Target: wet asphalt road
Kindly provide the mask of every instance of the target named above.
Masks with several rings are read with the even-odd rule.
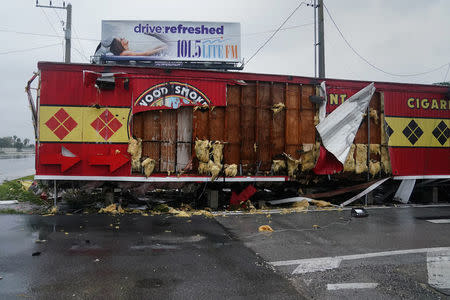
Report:
[[[450,299],[450,206],[431,208],[395,208],[369,209],[369,216],[365,218],[351,218],[350,211],[321,211],[295,214],[247,215],[232,216],[218,219],[231,233],[265,260],[274,265],[277,271],[290,280],[300,293],[307,298],[324,299]],[[267,224],[273,228],[273,233],[255,233],[254,228]],[[370,288],[357,289],[355,283],[372,284]]]
[[[48,216],[0,215],[0,278],[0,299],[218,299],[297,299],[302,298],[289,281],[277,273],[253,252],[228,234],[220,224],[213,219],[197,216],[190,219],[165,216],[145,216],[128,215],[116,217],[101,215]],[[43,243],[36,243],[36,240],[47,240]],[[37,251],[40,255],[32,256]]]
[[[96,215],[48,216],[0,215],[0,295],[1,299],[192,299],[449,299],[450,287],[450,223],[429,221],[450,219],[450,206],[445,207],[369,209],[369,218],[351,219],[349,211],[319,211],[303,213],[217,216],[213,219],[197,216],[190,218],[178,218],[170,216],[142,216],[134,215],[116,216]],[[259,225],[269,225],[275,230],[271,233],[259,233]],[[360,289],[355,288],[355,284],[370,285]],[[37,244],[36,240],[47,240]],[[40,252],[38,256],[31,255]]]

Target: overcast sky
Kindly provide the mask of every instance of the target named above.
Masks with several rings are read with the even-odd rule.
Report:
[[[407,77],[390,76],[373,68],[354,54],[343,41],[330,19],[325,12],[325,28],[326,76],[331,78],[422,83],[432,83],[444,81],[450,60],[450,0],[325,0],[325,4],[348,41],[368,61],[387,72],[399,74],[415,74],[443,67],[426,75]],[[173,0],[155,1],[133,0],[122,1],[112,0],[72,0],[73,10],[72,61],[87,63],[101,37],[101,20],[164,20],[241,22],[241,56],[247,60],[271,34],[297,6],[302,1],[294,0],[229,0],[225,1],[207,0]],[[24,88],[27,81],[37,69],[37,61],[62,61],[64,52],[61,19],[65,21],[65,10],[35,8],[35,0],[4,1],[0,14],[0,84],[1,88],[0,109],[0,137],[12,135],[33,139],[32,121]],[[249,72],[314,76],[313,24],[280,31],[243,70]],[[313,9],[303,5],[284,26],[287,27],[313,23]],[[53,0],[53,5],[62,5],[62,1]],[[39,4],[48,4],[49,0],[39,0]],[[48,46],[40,49],[31,49]]]

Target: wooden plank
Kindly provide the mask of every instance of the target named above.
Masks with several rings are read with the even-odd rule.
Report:
[[[272,144],[271,159],[281,156],[285,149],[285,120],[286,110],[283,110],[278,113],[272,115],[272,128],[271,132],[272,140]],[[276,104],[281,103],[285,104],[285,88],[284,84],[280,83],[274,83],[272,86],[272,105]]]
[[[244,173],[252,173],[255,167],[255,156],[256,158],[254,147],[256,141],[255,132],[256,111],[255,107],[256,97],[256,84],[250,84],[243,87],[243,97],[241,98],[240,117],[241,124],[240,128],[241,134],[241,148],[240,152],[242,167]]]
[[[175,172],[176,152],[176,148],[177,122],[177,114],[175,110],[164,110],[161,115],[161,168],[161,172]]]
[[[258,87],[258,100],[259,104],[257,108],[258,113],[257,116],[257,122],[258,126],[257,135],[257,143],[258,147],[257,156],[257,161],[261,163],[259,170],[262,171],[270,171],[272,163],[271,160],[271,150],[272,146],[271,139],[270,134],[271,136],[272,113],[271,109],[271,85],[268,83],[261,83]]]
[[[192,144],[192,123],[193,111],[190,107],[178,108],[177,119],[177,166],[176,171],[179,172],[183,170],[189,162],[191,158]]]
[[[143,136],[143,129],[144,117],[144,113],[139,113],[134,115],[133,115],[132,134],[133,136],[137,138],[138,137],[142,138]]]
[[[208,122],[209,118],[209,116],[208,118],[209,112],[204,110],[196,110],[193,114],[193,124],[195,133],[195,137],[200,140],[208,140],[209,138]]]
[[[142,157],[148,157],[156,160],[155,172],[159,172],[160,148],[160,115],[159,111],[149,111],[142,113],[143,119],[143,125],[142,123],[143,131],[141,137],[143,141]]]
[[[299,120],[300,93],[300,85],[292,85],[287,85],[286,112],[286,129],[285,133],[286,143],[285,149],[286,153],[292,156],[293,158],[297,159],[301,156],[297,150],[301,149],[300,143]]]
[[[227,88],[227,106],[225,112],[225,117],[226,131],[224,132],[225,138],[226,143],[224,149],[224,163],[231,164],[235,164],[239,165],[240,161],[240,149],[241,145],[240,124],[240,106],[241,90],[241,86],[233,85],[228,85]]]
[[[222,141],[222,143],[225,139],[225,108],[223,107],[215,107],[214,110],[210,111],[209,116],[209,139],[212,141]]]
[[[316,131],[314,125],[315,108],[313,104],[309,101],[309,97],[315,93],[314,85],[303,85],[301,91],[301,101],[300,124],[300,144],[311,144],[315,143]]]

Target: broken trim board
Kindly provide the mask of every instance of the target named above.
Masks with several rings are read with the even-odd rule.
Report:
[[[326,109],[327,99],[326,86],[326,82],[324,81],[320,84],[319,91],[319,96],[324,98],[326,100],[322,102],[319,107],[319,125],[326,117]]]
[[[371,83],[351,97],[333,111],[321,122],[315,127],[319,133],[325,148],[330,152],[344,165],[355,137],[371,99],[375,91],[374,83]]]
[[[416,179],[403,179],[399,187],[394,196],[394,200],[401,202],[405,204],[409,202],[409,199],[411,195],[415,185]]]
[[[16,204],[20,203],[16,200],[2,200],[1,202],[0,200],[0,205],[6,205]]]
[[[390,177],[379,180],[366,189],[355,196],[344,202],[340,205],[342,207],[347,205],[364,196],[370,192],[374,190],[383,183],[389,179],[390,179]]]

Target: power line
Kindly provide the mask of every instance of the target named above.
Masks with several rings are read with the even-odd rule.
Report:
[[[304,1],[300,3],[293,11],[283,22],[273,34],[262,44],[250,58],[246,63],[247,64],[255,57],[264,46],[268,44],[271,39],[279,32],[284,25],[294,14],[304,3],[305,5],[305,1]]]
[[[41,10],[44,14],[48,22],[58,38],[61,38],[61,36],[60,36],[55,28],[51,22],[48,16],[42,7]]]
[[[444,82],[446,82],[448,74],[449,74],[450,68],[450,63],[448,63],[448,67],[444,78]]]
[[[402,77],[409,77],[423,75],[431,73],[436,71],[448,65],[450,66],[450,63],[447,63],[436,68],[428,71],[419,73],[411,74],[398,74],[389,72],[382,69],[373,64],[361,55],[355,50],[344,36],[342,32],[334,20],[329,11],[326,5],[324,3],[324,9],[325,7],[327,13],[335,27],[344,41],[351,50],[361,59],[373,68],[388,75]]]
[[[80,47],[81,51],[80,53],[80,51],[76,49],[80,56],[88,61],[90,61],[89,60],[85,54],[84,48],[83,47],[79,39],[77,39],[77,34],[74,26],[72,24],[72,29],[76,39]],[[60,20],[61,24],[65,24],[65,23],[62,19],[58,12],[57,12],[56,8],[53,8],[54,13],[55,13],[59,20]]]
[[[0,52],[0,55],[3,55],[12,53],[25,52],[38,49],[46,48],[55,46],[59,46],[61,44],[59,43],[55,43],[57,44],[52,44],[44,46],[37,47],[25,49],[17,50],[12,50],[4,52]]]
[[[12,30],[4,29],[0,29],[0,32],[4,32],[20,34],[27,35],[39,36],[52,37],[56,37],[60,38],[60,36],[58,35],[39,33],[27,32]],[[313,25],[315,23],[312,22],[308,23],[297,25],[286,27],[279,30],[280,31],[290,30],[299,28]],[[243,34],[240,36],[247,36],[263,34],[274,32],[277,30],[275,29],[272,30],[264,31],[248,33],[247,34]],[[87,41],[99,42],[102,40],[100,39],[85,38],[79,37],[77,37],[73,39],[75,39]],[[228,35],[231,36],[235,36],[233,35]],[[210,39],[212,38],[208,38],[206,39]]]

